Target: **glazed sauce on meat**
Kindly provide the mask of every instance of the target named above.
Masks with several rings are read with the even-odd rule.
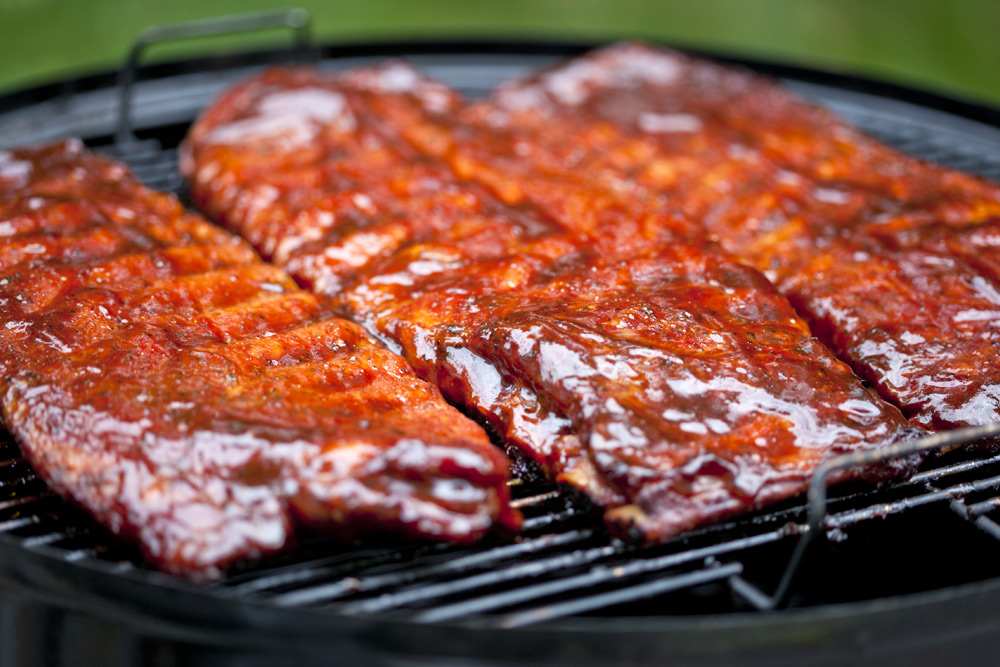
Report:
[[[499,130],[498,141],[460,144],[452,160],[478,172],[499,173],[526,160],[545,170],[555,167],[598,176],[629,195],[620,204],[640,216],[651,207],[665,207],[700,225],[728,252],[765,272],[797,308],[824,342],[916,423],[929,428],[952,428],[1000,421],[1000,367],[995,362],[1000,345],[1000,192],[997,185],[909,157],[858,132],[826,111],[799,100],[766,78],[678,54],[636,45],[621,45],[603,49],[524,80],[505,83],[467,116],[471,125]]]
[[[330,297],[334,307],[401,352],[422,376],[490,428],[509,447],[539,463],[552,477],[585,492],[602,508],[611,530],[650,541],[664,541],[684,530],[802,492],[817,464],[834,454],[881,446],[912,432],[899,411],[876,396],[815,338],[791,306],[758,271],[735,261],[707,232],[666,201],[633,200],[638,188],[613,169],[582,170],[568,142],[564,154],[551,154],[544,142],[522,144],[516,130],[467,109],[455,93],[399,62],[333,76],[310,70],[272,70],[233,88],[204,113],[187,138],[182,163],[198,205],[256,245],[303,284]],[[291,99],[328,100],[326,112],[291,113],[283,101]],[[598,128],[574,141],[600,147],[602,129]],[[899,468],[866,471],[871,476],[899,473]]]
[[[166,571],[201,579],[217,578],[224,567],[284,548],[304,527],[348,539],[367,533],[388,533],[458,543],[472,543],[496,526],[510,530],[519,524],[506,487],[508,462],[482,429],[447,405],[436,388],[417,378],[410,366],[351,322],[333,317],[324,303],[277,268],[263,263],[246,242],[184,210],[173,197],[145,189],[122,165],[86,152],[78,142],[0,153],[0,378],[3,418],[34,467],[56,491],[73,499],[118,535],[139,545],[151,563]]]

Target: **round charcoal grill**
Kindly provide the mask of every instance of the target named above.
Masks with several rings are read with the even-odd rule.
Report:
[[[583,501],[525,475],[513,483],[513,494],[527,519],[522,537],[472,547],[367,541],[343,545],[318,536],[304,538],[295,550],[232,571],[218,584],[199,585],[150,571],[136,553],[45,487],[7,434],[0,438],[0,665],[120,664],[195,665],[322,663],[384,665],[545,664],[877,664],[889,659],[924,665],[1000,655],[1000,455],[986,445],[937,453],[913,477],[874,489],[859,485],[831,488],[827,499],[819,478],[809,498],[797,498],[737,520],[695,531],[668,545],[643,550],[611,540]],[[80,135],[93,148],[125,160],[150,187],[186,194],[176,167],[176,147],[194,117],[220,90],[264,66],[295,58],[296,50],[212,57],[80,78],[0,96],[0,148]],[[811,97],[883,140],[911,153],[1000,180],[1000,112],[923,93],[844,76],[756,62],[737,63],[780,77],[795,92]],[[405,57],[473,98],[503,80],[585,51],[585,46],[547,43],[393,43],[313,48],[318,66],[336,71],[395,55]],[[121,79],[131,84],[124,92],[131,125],[120,128]],[[954,441],[973,441],[977,434],[960,434]]]

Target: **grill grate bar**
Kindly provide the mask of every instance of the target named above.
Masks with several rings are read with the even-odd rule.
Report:
[[[52,491],[44,491],[30,496],[21,496],[0,502],[0,512],[17,507],[18,508],[38,502],[58,497]]]
[[[590,530],[578,530],[565,533],[552,534],[513,544],[492,548],[465,556],[453,557],[434,565],[413,567],[407,563],[400,572],[368,576],[361,579],[347,578],[324,585],[273,597],[272,601],[285,606],[297,606],[328,602],[350,594],[371,592],[393,586],[401,586],[419,579],[448,574],[456,574],[476,568],[480,568],[516,557],[540,552],[549,549],[571,545],[593,537],[594,532]]]
[[[5,521],[0,521],[0,533],[15,531],[26,527],[38,525],[46,520],[58,520],[58,516],[53,513],[45,515],[31,515],[17,518]]]
[[[572,552],[516,565],[506,569],[488,572],[461,579],[440,583],[434,583],[404,590],[392,595],[385,595],[372,599],[340,605],[339,611],[350,614],[370,614],[446,598],[455,594],[484,589],[515,581],[550,575],[591,564],[623,553],[626,548],[622,543],[616,542],[609,545]]]
[[[23,487],[35,484],[42,485],[45,483],[30,469],[26,471],[19,471],[17,466],[12,466],[2,472],[11,473],[11,475],[5,479],[0,479],[0,490],[6,490],[15,487]]]
[[[18,474],[25,476],[35,477],[35,473],[29,462],[22,456],[18,455],[5,461],[3,466],[0,466],[0,472],[9,479]]]
[[[90,548],[84,548],[66,551],[63,556],[68,561],[80,561],[99,557],[102,550],[92,547]]]
[[[554,490],[528,497],[516,499],[511,501],[511,506],[517,509],[522,509],[528,506],[534,505],[560,497],[561,495],[560,490]]]
[[[34,517],[20,517],[22,518],[4,521],[0,521],[0,533],[12,532],[13,531],[34,524],[38,520]]]
[[[579,575],[522,587],[448,605],[443,605],[417,615],[419,621],[439,621],[492,611],[531,601],[591,588],[615,580],[621,581],[643,575],[647,575],[705,560],[724,554],[747,549],[775,542],[785,536],[783,532],[776,531],[752,537],[744,538],[736,543],[731,542],[673,554],[647,560],[635,560],[627,563],[600,567]]]
[[[52,545],[58,542],[71,539],[77,536],[63,531],[53,531],[39,535],[23,538],[23,544],[30,548],[35,547]]]
[[[991,465],[1000,463],[1000,454],[996,454],[987,458],[967,460],[926,471],[919,472],[910,477],[907,483],[914,484],[918,484],[937,480],[943,477],[951,475],[974,471]]]
[[[501,619],[499,625],[506,628],[514,628],[630,602],[651,598],[667,593],[729,578],[738,575],[742,572],[742,564],[735,562],[724,565],[715,566],[681,575],[649,581],[582,598],[511,614]]]
[[[969,516],[978,516],[1000,508],[1000,497],[992,497],[992,498],[969,505],[966,505],[966,510]]]
[[[265,575],[253,570],[230,577],[223,585],[232,590],[247,594],[258,593],[317,582],[326,582],[335,577],[350,577],[360,570],[369,571],[388,567],[405,573],[417,558],[424,565],[431,565],[437,560],[443,560],[445,564],[456,560],[483,565],[506,558],[510,547],[513,553],[530,553],[551,547],[554,538],[568,542],[585,539],[594,533],[575,532],[529,537],[527,529],[517,544],[484,548],[480,546],[462,550],[446,544],[424,545],[401,552],[382,549],[370,550],[354,550],[346,554],[339,554],[333,557],[325,556],[307,561],[298,559],[286,566],[270,565]],[[543,510],[534,505],[526,505],[525,509]],[[523,484],[520,480],[515,478],[514,483]],[[571,530],[564,526],[563,531]]]
[[[1000,508],[1000,497],[994,497],[968,505],[962,497],[951,500],[950,507],[954,513],[964,519],[969,521],[979,529],[994,539],[1000,542],[1000,525],[986,514]]]
[[[871,505],[867,507],[833,514],[828,517],[827,526],[834,528],[839,528],[865,520],[887,516],[932,503],[947,500],[951,500],[984,490],[1000,487],[1000,475],[984,479],[956,485],[943,489],[934,490],[925,494],[890,503]]]
[[[974,524],[981,530],[996,540],[1000,541],[1000,525],[990,518],[985,516],[980,516],[975,519]]]
[[[331,556],[327,553],[331,544],[321,538],[311,547],[320,550],[320,556],[304,559],[299,551],[280,553],[253,565],[249,571],[231,576],[217,584],[229,593],[239,595],[272,594],[271,600],[282,592],[293,587],[321,585],[333,579],[351,579],[363,573],[394,567],[404,567],[415,562],[425,563],[454,553],[456,548],[452,545],[442,543],[411,545],[396,548],[384,546],[348,548]]]
[[[112,158],[125,161],[134,169],[137,164],[150,161],[159,161],[166,162],[172,157],[176,155],[176,149],[164,148],[160,141],[155,139],[145,139],[143,140],[133,140],[123,144],[111,144],[95,147],[97,151]]]
[[[521,525],[524,532],[530,532],[568,521],[581,515],[581,511],[575,508],[571,507],[559,512],[554,512],[535,517],[526,518]]]
[[[285,565],[271,565],[263,570],[253,569],[248,572],[232,575],[220,584],[225,588],[242,595],[248,595],[295,585],[308,585],[318,579],[342,576],[366,567],[376,567],[399,562],[405,556],[397,551],[390,552],[380,548],[373,549],[358,549],[345,553],[316,558],[308,561],[297,560]],[[419,553],[408,554],[414,558],[419,557]]]
[[[775,601],[773,597],[769,596],[741,576],[735,575],[729,578],[729,585],[732,591],[743,600],[759,611],[770,611],[774,609],[775,605]]]

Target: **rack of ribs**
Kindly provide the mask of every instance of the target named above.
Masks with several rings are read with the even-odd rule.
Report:
[[[577,172],[605,182],[610,190],[621,194],[618,205],[637,213],[659,207],[696,222],[726,250],[765,273],[806,319],[817,336],[916,423],[934,430],[1000,421],[1000,198],[1000,186],[907,156],[857,131],[827,111],[799,99],[764,77],[673,52],[626,44],[604,48],[519,81],[508,82],[464,116],[465,123],[504,139],[500,142],[454,141],[450,160],[469,178],[496,179],[527,159],[542,173]],[[493,189],[512,205],[559,180],[554,177],[519,188],[507,184]]]
[[[435,387],[417,378],[410,366],[354,324],[332,316],[323,300],[299,288],[283,271],[261,262],[248,243],[186,211],[174,197],[147,190],[120,164],[85,151],[73,141],[0,153],[0,378],[3,418],[32,464],[53,489],[77,502],[116,534],[137,544],[151,563],[166,571],[201,579],[217,578],[224,567],[282,549],[303,528],[346,538],[375,532],[461,543],[476,541],[494,527],[515,530],[520,516],[510,508],[506,484],[509,463],[480,427],[446,404]]]
[[[882,446],[914,432],[897,409],[880,400],[814,337],[790,305],[758,271],[736,262],[697,226],[663,206],[649,206],[636,216],[613,185],[561,164],[545,165],[517,158],[531,150],[507,145],[517,155],[492,173],[463,166],[458,148],[463,142],[504,144],[508,136],[458,120],[466,113],[460,96],[403,63],[392,62],[335,76],[308,69],[272,69],[229,90],[197,120],[182,148],[182,165],[196,203],[314,291],[330,297],[334,307],[398,350],[449,399],[477,418],[513,451],[537,464],[551,477],[583,492],[601,509],[612,532],[650,542],[802,492],[819,462],[835,454]],[[912,460],[873,470],[847,472],[842,476],[898,474]]]

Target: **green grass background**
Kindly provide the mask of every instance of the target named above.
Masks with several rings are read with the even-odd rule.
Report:
[[[1000,0],[498,0],[490,3],[467,0],[293,0],[288,5],[268,0],[0,0],[0,92],[118,65],[138,31],[151,24],[292,5],[307,8],[313,14],[315,35],[319,41],[401,38],[530,36],[575,39],[643,38],[732,54],[776,59],[876,77],[1000,105]],[[286,38],[278,32],[225,40],[197,41],[152,50],[152,60],[244,46],[273,45]]]

